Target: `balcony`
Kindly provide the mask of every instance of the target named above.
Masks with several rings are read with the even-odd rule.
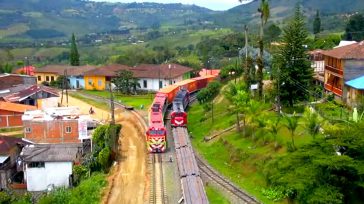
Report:
[[[325,65],[325,70],[338,74],[339,76],[343,76],[343,71],[344,70],[340,69],[327,65]]]
[[[333,87],[333,86],[329,84],[325,84],[325,89],[328,91],[332,92],[337,95],[341,97],[342,95],[342,90],[336,87]]]

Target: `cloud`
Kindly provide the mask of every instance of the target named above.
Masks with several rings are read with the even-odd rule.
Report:
[[[214,10],[226,10],[232,8],[241,4],[238,0],[95,0],[93,1],[98,1],[117,2],[125,3],[136,2],[147,2],[166,3],[178,3],[189,4],[193,4],[204,7]],[[247,3],[248,3],[254,0],[245,0],[246,2]]]

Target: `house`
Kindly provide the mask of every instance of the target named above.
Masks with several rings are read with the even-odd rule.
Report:
[[[347,102],[348,104],[353,105],[355,106],[358,98],[360,95],[363,96],[364,96],[364,75],[346,82],[345,84],[347,91],[347,98],[346,96]]]
[[[18,85],[34,85],[38,82],[36,82],[36,78],[33,76],[24,75],[16,74],[0,74],[0,82],[1,80],[0,86],[0,90],[3,90],[11,88]]]
[[[12,103],[8,102],[0,101],[0,128],[9,127],[21,126],[23,125],[22,120],[21,118],[25,111],[34,110],[38,109],[34,106]]]
[[[118,72],[122,70],[128,70],[131,68],[125,65],[115,64],[110,64],[112,65],[108,65],[97,68],[84,73],[85,89],[88,90],[104,90],[108,88],[108,84],[110,83],[112,78],[116,77]]]
[[[72,169],[75,164],[79,164],[82,156],[82,144],[31,144],[25,146],[21,152],[20,157],[23,164],[24,177],[26,182],[27,190],[30,191],[43,191],[57,187],[70,187],[72,184]]]
[[[310,59],[311,63],[311,66],[313,70],[314,76],[313,76],[317,84],[324,85],[324,76],[325,62],[323,52],[323,50],[319,49],[308,52],[310,53],[309,54]]]
[[[86,65],[82,66],[59,65],[58,65],[47,65],[47,66],[40,68],[36,69],[35,74],[37,78],[37,83],[40,84],[45,82],[49,83],[53,81],[57,80],[58,77],[66,74],[67,76],[68,82],[70,83],[70,87],[76,89],[85,88],[85,84],[83,75],[85,71],[86,72],[96,68],[95,66]]]
[[[142,64],[132,68],[129,70],[132,71],[135,78],[137,78],[140,86],[139,90],[156,91],[162,88],[180,81],[191,78],[191,73],[193,69],[188,67],[183,66],[178,64],[164,64],[156,65],[146,64]]]
[[[364,75],[364,41],[336,48],[328,51],[324,51],[323,54],[325,59],[324,82],[325,91],[330,92],[343,99],[343,101],[347,101],[348,97],[350,97],[350,94],[348,94],[348,88],[344,85],[348,82]]]
[[[78,107],[60,107],[56,108],[50,108],[42,110],[29,111],[25,112],[22,118],[24,129],[24,138],[30,141],[37,143],[85,143],[89,144],[91,139],[92,131],[97,126],[97,121],[93,120],[89,115],[81,115]]]
[[[30,66],[25,66],[17,69],[13,71],[13,73],[18,74],[22,74],[32,76],[34,76],[35,68],[36,67],[32,66],[28,65]]]
[[[30,144],[30,143],[19,138],[7,136],[0,136],[0,188],[1,190],[6,189],[10,188],[9,187],[10,182],[8,181],[22,183],[23,181],[23,175],[17,173],[17,160],[24,145]]]
[[[57,90],[50,87],[45,86],[41,85],[32,85],[20,84],[7,89],[0,90],[0,101],[2,101],[14,103],[37,106],[38,104],[38,100],[41,99],[49,98],[54,97],[58,97],[59,95]]]
[[[336,48],[337,48],[349,45],[357,43],[356,41],[349,41],[341,40],[338,46],[333,47]]]

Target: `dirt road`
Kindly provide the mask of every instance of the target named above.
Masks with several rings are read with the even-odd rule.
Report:
[[[145,128],[135,117],[131,112],[119,109],[115,111],[116,117],[116,122],[122,125],[121,135],[119,141],[119,147],[122,147],[119,151],[119,160],[116,165],[113,166],[109,174],[108,181],[108,185],[104,192],[102,203],[109,204],[141,204],[146,203],[149,197],[149,187],[147,171],[147,155],[144,137]],[[87,103],[71,97],[69,99],[69,106],[79,106],[82,112],[88,111],[90,107]],[[109,116],[108,112],[100,109],[94,108],[96,114],[91,116],[99,119],[106,120],[106,116]]]

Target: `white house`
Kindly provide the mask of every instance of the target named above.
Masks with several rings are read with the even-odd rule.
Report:
[[[57,187],[70,187],[72,180],[72,170],[74,163],[79,163],[82,153],[82,144],[31,144],[24,147],[20,155],[23,162],[24,177],[26,182],[28,191],[43,191]]]

